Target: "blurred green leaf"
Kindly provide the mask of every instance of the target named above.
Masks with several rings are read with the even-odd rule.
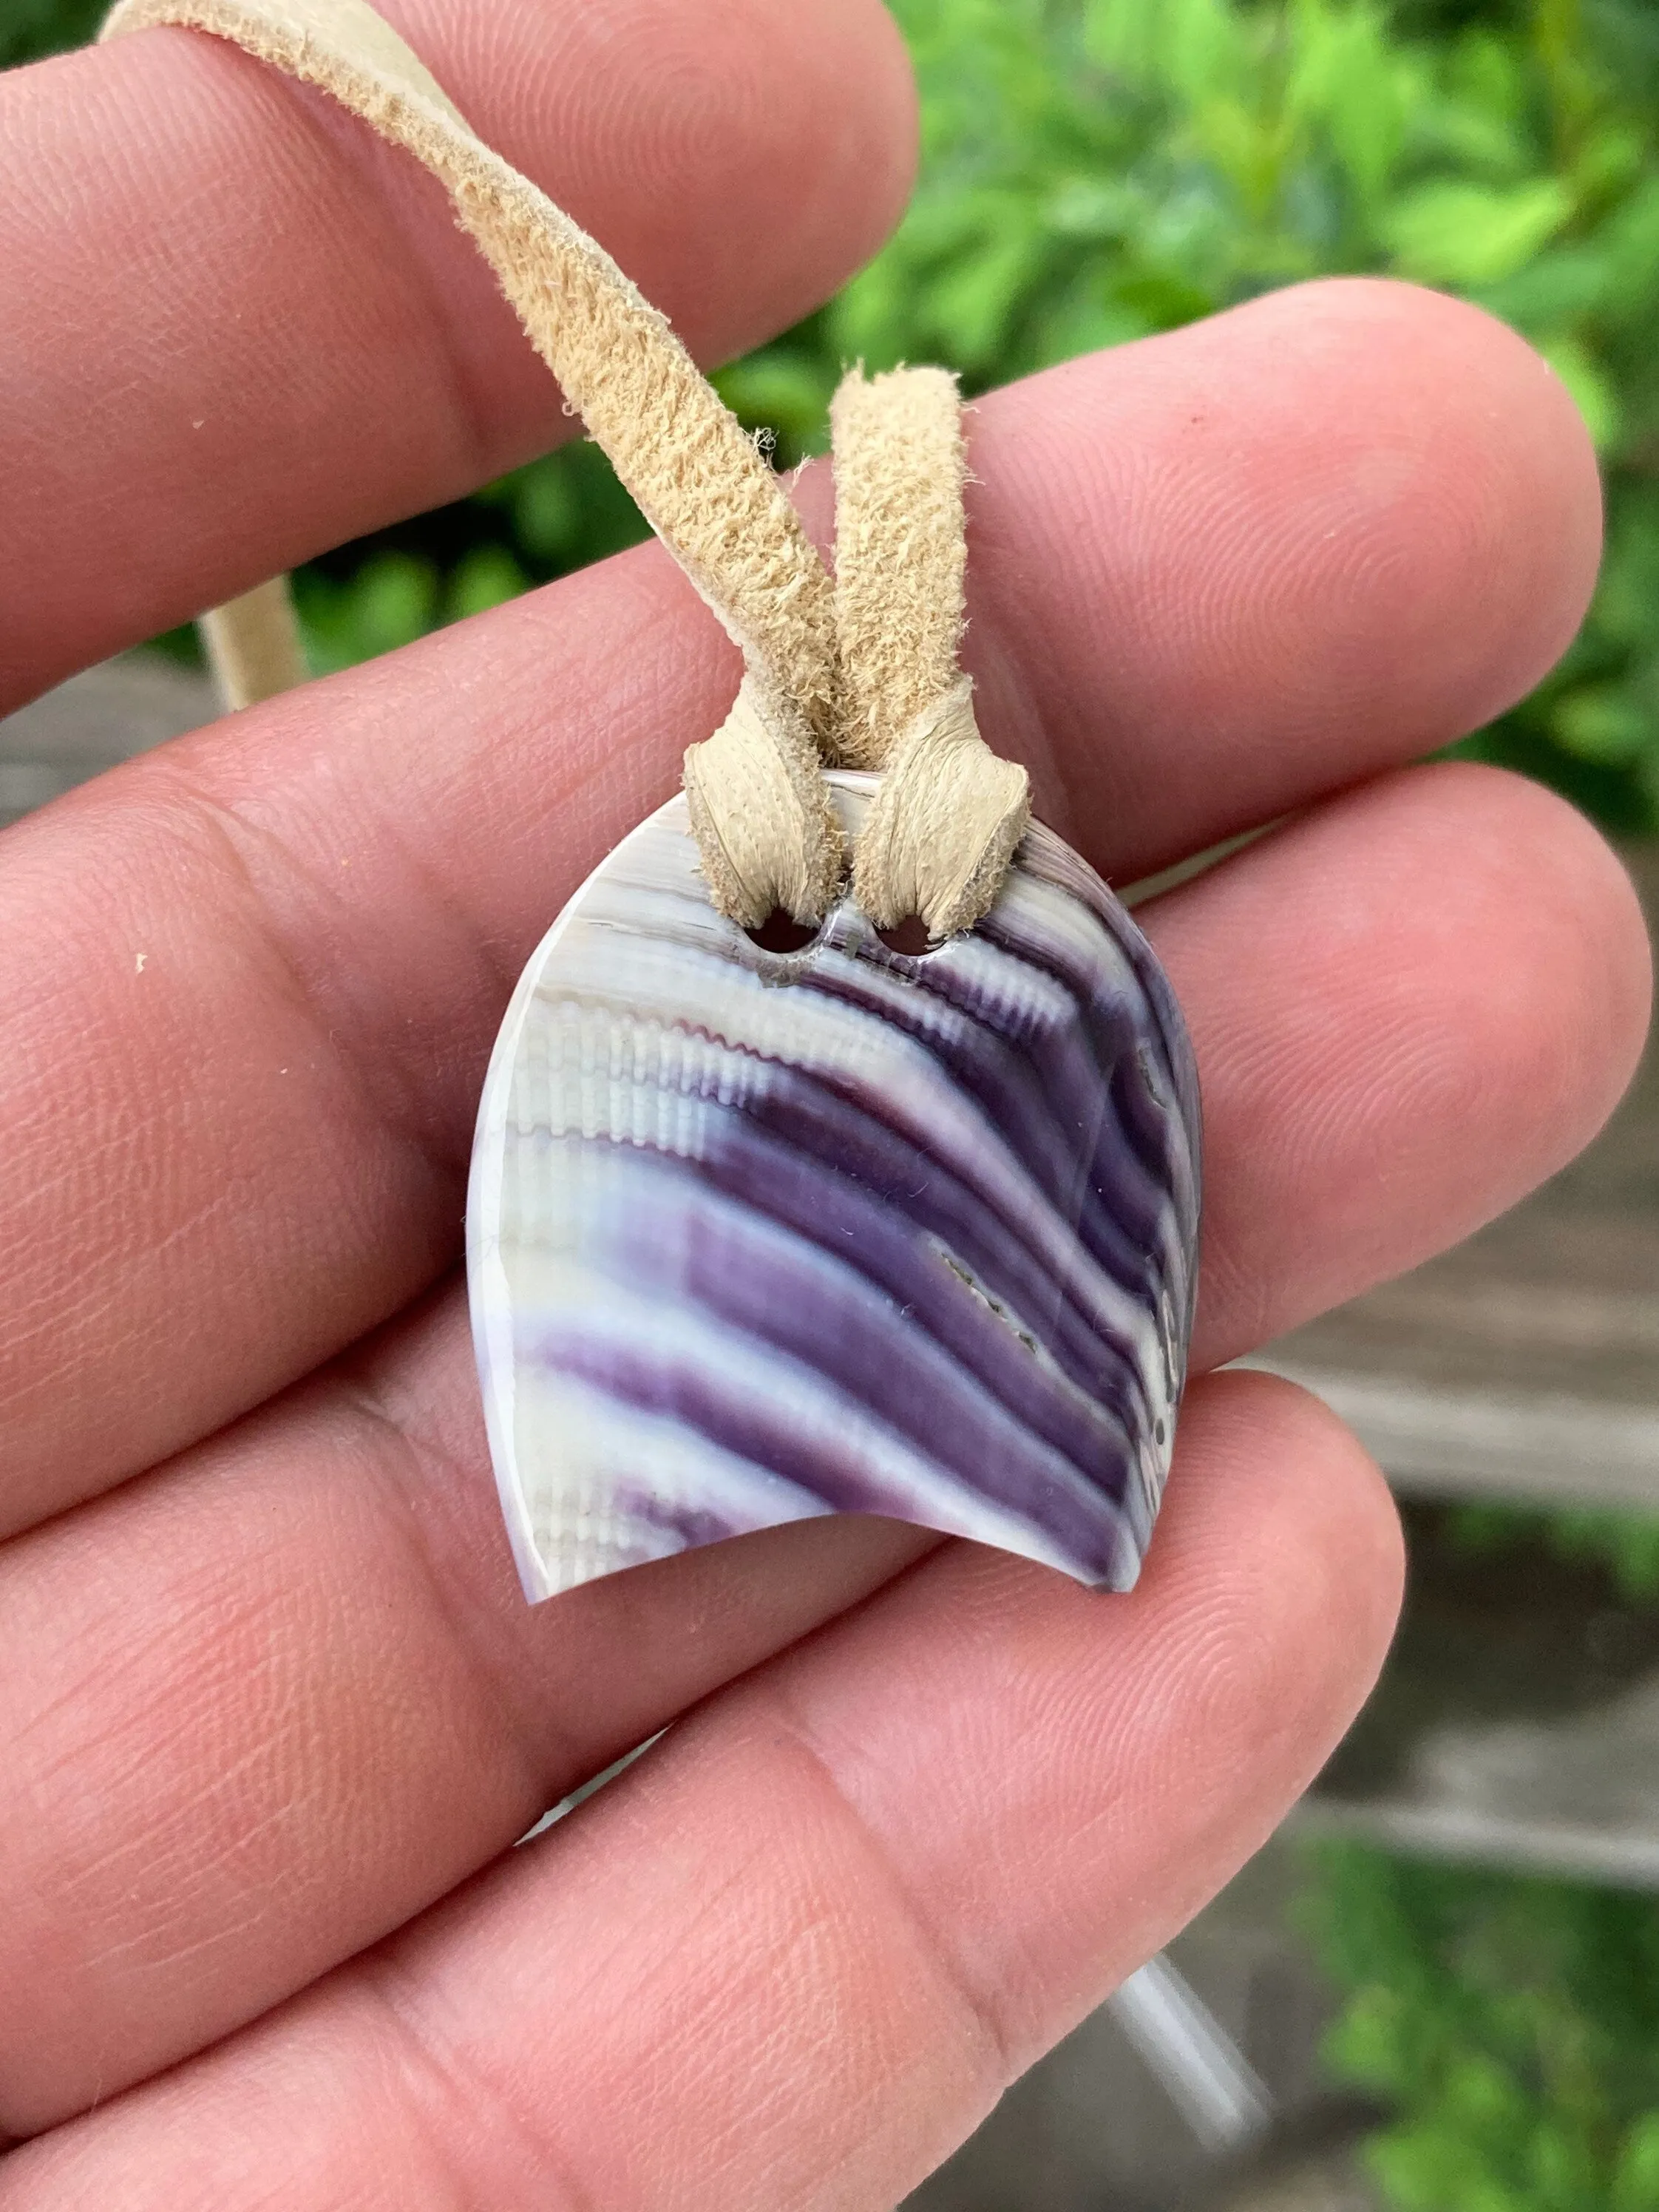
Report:
[[[1085,0],[1084,35],[1086,53],[1103,68],[1137,88],[1151,87],[1158,81],[1166,43],[1160,10],[1146,6],[1143,0]]]
[[[1126,185],[1109,179],[1073,176],[1061,180],[1047,208],[1047,227],[1054,235],[1067,240],[1094,244],[1121,240],[1131,233],[1143,209],[1138,196]]]
[[[1556,703],[1551,717],[1552,733],[1566,750],[1586,760],[1621,766],[1638,758],[1652,739],[1653,714],[1622,684],[1589,685],[1567,694]]]
[[[1659,177],[1650,177],[1641,181],[1626,201],[1610,212],[1597,236],[1596,251],[1605,267],[1608,304],[1650,312],[1659,294]]]
[[[1608,453],[1618,445],[1622,426],[1619,398],[1612,380],[1578,337],[1567,333],[1542,336],[1534,339],[1535,345],[1565,385],[1583,419],[1598,453]]]
[[[459,620],[482,612],[512,599],[527,588],[530,580],[513,553],[505,546],[486,544],[470,548],[460,558],[450,574],[444,611],[445,620]]]
[[[11,66],[86,43],[93,37],[106,9],[104,0],[6,0],[0,15],[0,68]]]
[[[1477,2148],[1459,2134],[1455,2123],[1443,2122],[1404,2125],[1382,2131],[1366,2146],[1365,2162],[1391,2202],[1404,2212],[1537,2212],[1523,2194],[1490,2172]]]
[[[775,345],[720,371],[713,380],[727,404],[749,428],[770,432],[779,467],[791,467],[807,453],[826,452],[828,446],[828,407],[837,380],[823,352]]]
[[[946,358],[969,370],[984,368],[1006,344],[1013,317],[1028,295],[1043,250],[1041,237],[1018,211],[1006,207],[982,249],[942,273],[934,284],[929,306],[930,331]]]
[[[1627,2129],[1613,2172],[1607,2212],[1659,2212],[1659,2110],[1641,2114]]]
[[[1434,285],[1480,288],[1512,275],[1562,228],[1572,209],[1567,187],[1555,178],[1541,178],[1504,191],[1462,182],[1427,183],[1402,196],[1389,211],[1380,228],[1398,272]]]
[[[1327,2048],[1340,2075],[1397,2100],[1401,2116],[1368,2146],[1367,2162],[1388,2203],[1407,2212],[1464,2212],[1478,2205],[1540,2212],[1638,2212],[1659,2174],[1659,1899],[1389,1856],[1364,1846],[1328,1844],[1308,1853],[1311,1880],[1298,1911],[1346,2001]],[[1489,1540],[1548,1535],[1548,1516],[1470,1510],[1459,1517]]]
[[[1403,151],[1412,88],[1410,63],[1390,45],[1382,10],[1368,6],[1331,7],[1323,0],[1304,0],[1297,11],[1298,31],[1287,81],[1286,111],[1302,125],[1324,130],[1342,167],[1368,206],[1380,200]]]
[[[1441,2094],[1443,2111],[1449,2120],[1468,2136],[1504,2135],[1525,2129],[1533,2117],[1530,2101],[1512,2073],[1486,2051],[1471,2051],[1457,2057],[1446,2069]]]
[[[318,672],[330,672],[410,643],[436,624],[441,586],[434,564],[410,553],[389,550],[373,555],[345,581],[316,572],[302,572],[295,580],[295,598],[309,659]]]
[[[504,483],[514,536],[519,546],[539,561],[558,562],[580,557],[584,513],[578,489],[562,454],[549,455],[518,471]]]

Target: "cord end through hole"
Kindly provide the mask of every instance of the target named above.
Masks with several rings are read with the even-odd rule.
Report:
[[[921,957],[934,949],[926,921],[918,913],[903,917],[891,927],[879,929],[877,933],[881,942],[891,951],[909,957]]]
[[[799,922],[783,908],[775,907],[762,923],[744,933],[758,948],[775,954],[786,954],[803,951],[817,938],[820,926]]]

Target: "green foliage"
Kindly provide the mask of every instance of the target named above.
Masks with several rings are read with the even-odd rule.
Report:
[[[1328,2041],[1328,2058],[1338,2074],[1394,2106],[1401,2117],[1368,2145],[1367,2161],[1388,2202],[1403,2212],[1659,2212],[1659,1899],[1392,1858],[1361,1846],[1318,1847],[1302,1916],[1346,2002]]]
[[[1605,460],[1609,503],[1608,563],[1593,614],[1566,661],[1523,706],[1467,747],[1546,776],[1615,828],[1659,825],[1659,25],[1646,0],[893,0],[915,55],[922,95],[924,164],[915,199],[896,239],[827,310],[719,378],[743,419],[773,434],[781,465],[823,447],[826,404],[844,361],[946,360],[974,391],[1086,350],[1163,331],[1287,282],[1344,270],[1393,273],[1454,289],[1508,319],[1540,349],[1579,404]],[[331,556],[301,596],[319,665],[375,652],[421,621],[450,620],[632,541],[643,526],[598,454],[582,446],[537,463],[459,506]],[[81,0],[9,0],[0,61],[84,37],[97,12]]]
[[[1345,2002],[1326,2052],[1334,2072],[1393,2107],[1397,2118],[1366,2147],[1367,2161],[1386,2203],[1405,2212],[1659,2212],[1659,1898],[1397,1858],[1343,1844],[1313,1850],[1300,1914]],[[1534,1547],[1601,1573],[1626,1604],[1659,1603],[1659,1520],[1612,1510],[1540,1511],[1480,1504],[1450,1509],[1437,1517],[1435,1540],[1477,1555],[1510,1555]]]
[[[1442,1524],[1444,1540],[1471,1554],[1505,1553],[1534,1545],[1571,1564],[1599,1567],[1607,1575],[1620,1596],[1630,1604],[1650,1605],[1659,1599],[1659,1520],[1638,1513],[1598,1509],[1539,1510],[1482,1504],[1457,1506],[1446,1513]]]
[[[1516,712],[1468,747],[1542,775],[1620,829],[1659,823],[1659,156],[1655,154],[1659,19],[1644,7],[1581,9],[1568,0],[1517,0],[1516,6],[1385,6],[1354,0],[899,0],[924,90],[925,162],[915,204],[894,243],[842,295],[826,321],[839,353],[880,366],[931,355],[957,365],[973,389],[1101,345],[1164,331],[1286,282],[1336,271],[1392,273],[1454,290],[1505,318],[1539,347],[1579,404],[1603,458],[1609,501],[1609,559],[1595,609],[1566,663]]]
[[[1529,701],[1468,747],[1545,775],[1616,828],[1659,822],[1659,161],[1651,149],[1659,40],[1643,36],[1645,13],[1583,13],[1563,0],[1502,9],[1389,9],[1358,0],[896,0],[923,88],[924,163],[915,201],[893,242],[822,315],[721,374],[721,389],[746,422],[772,432],[781,465],[823,447],[828,398],[844,362],[940,358],[960,368],[970,392],[1086,350],[1165,331],[1282,283],[1337,270],[1393,273],[1455,289],[1507,319],[1536,343],[1577,399],[1604,457],[1609,494],[1609,562],[1593,615],[1567,660]],[[496,503],[524,574],[534,579],[595,556],[640,526],[599,505],[601,469],[569,457],[541,465]],[[536,498],[564,502],[559,531],[538,531],[528,515]]]
[[[104,0],[7,0],[0,17],[0,68],[10,66],[85,43],[93,36],[106,9]]]

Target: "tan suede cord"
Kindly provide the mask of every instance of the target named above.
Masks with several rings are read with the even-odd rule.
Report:
[[[320,88],[423,164],[447,188],[459,221],[484,253],[529,337],[651,524],[742,649],[754,681],[750,696],[769,706],[768,745],[731,748],[729,783],[697,773],[695,800],[716,901],[739,921],[759,921],[775,902],[772,885],[752,884],[726,861],[727,849],[744,850],[746,823],[775,820],[778,842],[792,841],[793,910],[816,921],[832,898],[844,870],[843,841],[818,769],[834,706],[833,588],[777,477],[670,329],[605,252],[540,191],[477,138],[415,55],[362,0],[121,0],[105,23],[103,38],[168,24],[221,36],[292,76]]]
[[[834,587],[775,475],[669,328],[600,246],[472,131],[415,55],[363,0],[118,0],[101,36],[170,25],[216,35],[333,97],[438,177],[536,347],[650,523],[744,653],[746,674],[727,722],[684,758],[690,816],[715,905],[750,928],[780,905],[802,922],[817,922],[840,892],[848,856],[820,769],[824,759],[888,768],[858,854],[854,891],[879,927],[919,911],[936,939],[972,925],[994,898],[1024,820],[1024,772],[994,757],[980,738],[954,654],[962,618],[962,447],[955,385],[939,370],[845,384],[836,401],[836,476],[843,507],[842,578]],[[206,619],[205,633],[230,704],[270,695],[301,674],[287,597],[280,585],[263,587]]]
[[[836,501],[836,617],[841,659],[840,755],[848,764],[885,771],[858,842],[853,885],[854,900],[880,928],[920,914],[935,942],[971,927],[993,902],[1030,815],[1026,771],[994,756],[981,737],[957,655],[963,621],[965,453],[956,380],[940,368],[904,368],[867,380],[856,368],[842,382],[830,409]]]
[[[836,622],[842,665],[837,757],[848,768],[879,769],[904,729],[954,683],[963,613],[965,556],[962,499],[967,472],[956,380],[941,368],[911,368],[867,380],[857,368],[845,376],[832,401],[830,415],[836,494]]]

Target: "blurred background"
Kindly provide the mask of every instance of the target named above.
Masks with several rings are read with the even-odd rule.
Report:
[[[1651,1067],[1601,1143],[1537,1199],[1447,1258],[1270,1349],[1262,1360],[1318,1388],[1367,1437],[1403,1498],[1413,1584],[1401,1640],[1376,1698],[1285,1832],[1173,1949],[1181,1979],[1145,1984],[1078,2031],[914,2201],[918,2212],[1154,2212],[1176,2205],[1423,2212],[1659,2212],[1659,1075]],[[724,395],[787,465],[827,446],[826,404],[845,361],[941,360],[960,369],[969,393],[1073,355],[1172,328],[1277,285],[1327,272],[1389,271],[1462,294],[1510,321],[1547,356],[1577,398],[1601,453],[1610,511],[1607,566],[1584,631],[1559,669],[1518,708],[1457,749],[1541,776],[1619,838],[1654,913],[1659,890],[1659,0],[891,0],[913,50],[924,102],[925,161],[913,207],[887,250],[817,316],[718,375]],[[295,578],[308,652],[319,672],[387,650],[628,544],[645,530],[598,451],[584,442],[533,463],[461,502],[337,550]],[[181,632],[0,724],[0,819],[211,712],[192,636]],[[0,66],[82,41],[102,11],[94,0],[0,0]]]

